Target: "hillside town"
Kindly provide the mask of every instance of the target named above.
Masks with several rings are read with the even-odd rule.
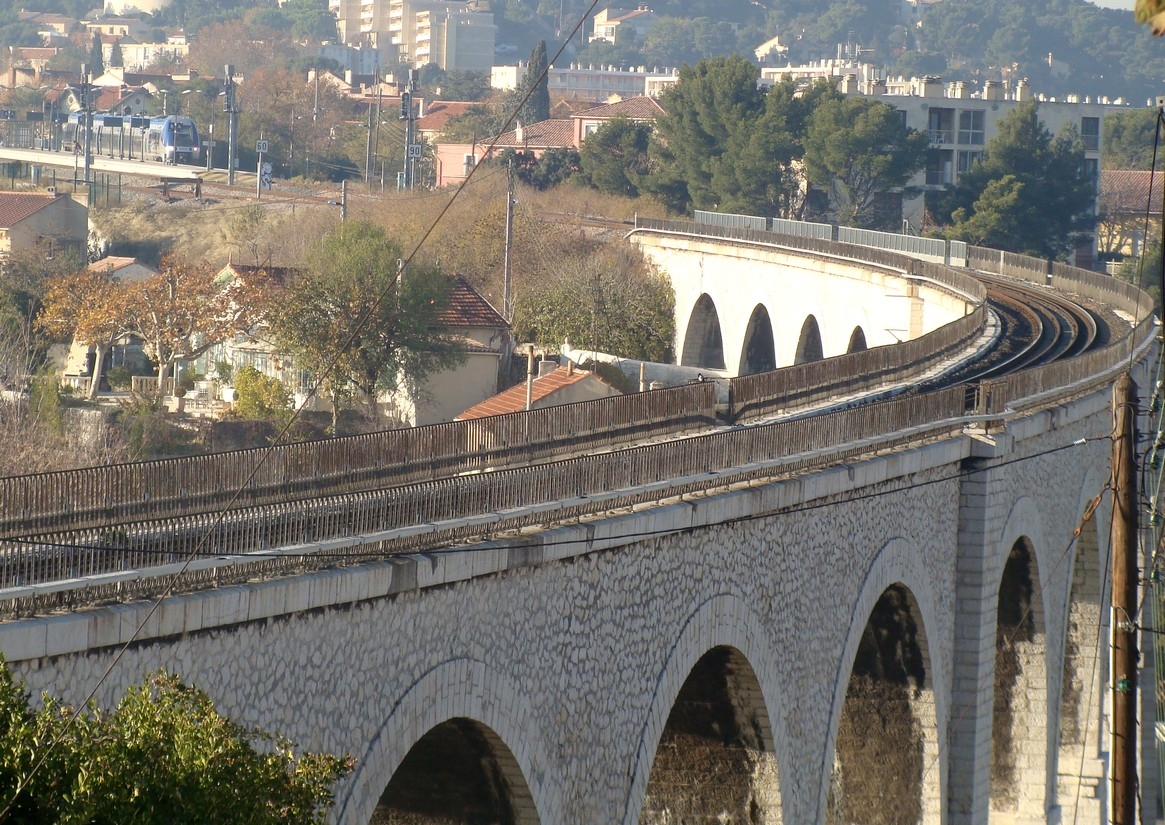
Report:
[[[998,0],[756,0],[736,5],[674,0],[608,6],[479,0],[111,0],[0,6],[0,707],[15,746],[0,772],[0,809],[34,821],[202,821],[410,823],[533,822],[812,822],[823,825],[1068,821],[1068,795],[1085,817],[1127,825],[1165,810],[1158,782],[1128,778],[1165,762],[1134,705],[1152,705],[1149,617],[1165,613],[1155,541],[1161,444],[1136,434],[1157,422],[1163,240],[1160,136],[1165,133],[1165,11],[1139,0],[1136,13],[1070,0],[1005,9]],[[793,609],[828,617],[796,643],[780,637]],[[126,650],[134,670],[109,682]],[[821,686],[821,708],[798,709]]]

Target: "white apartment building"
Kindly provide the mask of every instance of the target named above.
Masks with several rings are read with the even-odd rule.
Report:
[[[571,63],[567,68],[549,67],[547,85],[550,93],[555,96],[603,102],[615,94],[623,97],[650,96],[657,97],[661,90],[676,83],[678,70],[640,67],[622,68],[611,66],[596,66]],[[524,82],[529,63],[520,62],[515,66],[493,66],[491,72],[491,86],[501,89],[514,89]]]
[[[1105,115],[1124,107],[1105,98],[1095,100],[1074,96],[1058,99],[1034,94],[1025,79],[1009,85],[987,80],[980,89],[964,81],[946,82],[934,77],[882,79],[872,67],[864,73],[847,72],[837,85],[843,93],[877,97],[902,112],[907,126],[928,134],[934,151],[927,169],[910,182],[922,190],[944,188],[956,182],[960,173],[966,171],[983,155],[986,145],[996,134],[999,121],[1023,100],[1039,100],[1038,117],[1053,136],[1069,125],[1079,133],[1084,147],[1086,167],[1098,182],[1102,150],[1102,122]],[[916,230],[923,225],[923,197],[919,196],[903,202],[903,218]]]
[[[392,51],[403,61],[417,67],[433,62],[445,70],[456,69],[486,71],[491,67],[496,33],[492,14],[471,11],[465,2],[447,2],[443,0],[329,0],[329,8],[337,18],[340,36],[345,43],[379,46],[383,56]]]

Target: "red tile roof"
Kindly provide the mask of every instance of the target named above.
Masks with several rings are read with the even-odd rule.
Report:
[[[55,201],[57,197],[65,197],[50,194],[30,193],[0,193],[0,228],[9,228]]]
[[[482,105],[469,102],[441,101],[435,101],[427,106],[425,116],[418,118],[416,122],[417,128],[424,132],[441,132],[452,118],[462,115],[472,107]]]
[[[587,118],[585,119],[624,117],[634,120],[653,120],[660,115],[664,114],[664,110],[655,98],[644,96],[638,96],[619,101],[605,104],[574,113],[574,118]]]
[[[1153,215],[1160,215],[1162,211],[1162,173],[1136,170],[1102,170],[1100,174],[1100,208],[1103,213],[1144,213],[1147,209]]]
[[[116,274],[120,270],[128,266],[138,263],[136,258],[132,257],[110,256],[106,257],[90,263],[87,269],[91,272]],[[154,268],[144,264],[149,270]]]
[[[522,134],[520,138],[517,129],[501,134],[494,143],[496,148],[540,149],[559,148],[573,148],[575,135],[574,122],[570,119],[551,119],[526,126],[521,129]],[[482,141],[487,145],[491,141]]]
[[[465,420],[521,411],[526,409],[526,383],[520,383],[466,410],[456,417],[456,420]],[[536,407],[539,401],[566,387],[573,385],[592,375],[590,371],[572,370],[561,367],[545,375],[535,378],[531,387],[531,404]]]
[[[496,309],[479,293],[475,290],[463,276],[457,276],[454,286],[451,292],[449,306],[438,315],[438,321],[447,327],[483,327],[508,328],[509,325]]]

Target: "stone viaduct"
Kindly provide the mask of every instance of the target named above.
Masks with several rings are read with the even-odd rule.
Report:
[[[110,667],[96,699],[109,704],[152,669],[165,668],[206,689],[222,710],[242,722],[285,733],[308,749],[352,753],[358,767],[338,789],[335,822],[484,823],[579,825],[692,822],[879,825],[1106,822],[1108,648],[1110,381],[1093,381],[1048,400],[981,420],[953,420],[943,435],[798,472],[773,472],[567,523],[384,561],[174,596],[155,609],[141,601],[0,624],[0,648],[28,689],[80,701]],[[875,301],[831,315],[847,286],[815,310],[827,354],[861,326],[872,346],[886,328],[927,324],[925,313],[899,307],[919,297],[887,297],[895,318],[882,321]],[[1130,369],[1143,397],[1149,395],[1156,349],[1150,335],[1130,348]],[[1155,816],[1152,749],[1144,748],[1143,797]],[[727,364],[746,348],[739,324],[723,335]],[[785,263],[747,263],[755,278]],[[776,358],[790,360],[792,336],[776,346]],[[690,252],[707,268],[715,249]]]

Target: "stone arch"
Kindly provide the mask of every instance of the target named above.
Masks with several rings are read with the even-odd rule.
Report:
[[[848,725],[854,712],[850,684],[863,681],[863,667],[860,657],[882,621],[908,618],[913,628],[914,662],[901,674],[909,677],[906,691],[897,690],[888,705],[899,720],[897,728],[912,739],[912,761],[903,773],[917,797],[901,810],[903,822],[941,823],[946,803],[947,749],[940,746],[940,731],[946,731],[949,713],[948,700],[949,652],[932,648],[927,637],[938,630],[938,602],[933,583],[919,576],[925,568],[909,541],[896,537],[883,546],[871,564],[853,608],[847,637],[834,684],[828,736],[822,755],[818,801],[819,814],[815,821],[830,823],[837,821],[844,808],[830,806],[837,801],[835,782],[840,765],[839,740],[845,746],[844,722]],[[877,825],[899,821],[884,818],[885,810],[870,810]]]
[[[864,331],[860,325],[855,327],[851,334],[846,352],[849,353],[864,351],[868,349],[867,341]]]
[[[705,293],[697,300],[689,317],[682,349],[681,365],[717,369],[725,369],[725,362],[722,331],[716,307],[710,296]]]
[[[773,330],[769,314],[764,304],[758,304],[753,310],[746,328],[738,373],[740,375],[747,375],[776,369],[776,354]]]
[[[384,790],[418,743],[436,730],[439,743],[460,737],[468,744],[471,753],[489,753],[491,774],[508,790],[508,802],[515,823],[534,825],[542,820],[545,812],[562,809],[557,792],[545,783],[544,771],[538,768],[552,763],[545,752],[541,732],[520,695],[505,678],[480,661],[462,658],[445,661],[423,675],[399,698],[377,730],[364,754],[357,759],[356,770],[338,794],[334,820],[339,823],[368,824]]]
[[[815,316],[809,314],[803,323],[800,333],[795,354],[794,364],[800,364],[820,360],[824,358],[822,338],[819,326]]]
[[[1037,546],[1046,546],[1038,532],[1042,522],[1033,501],[1024,497],[1012,509],[999,546],[995,633],[996,645],[992,715],[989,810],[988,822],[1011,822],[1016,816],[1043,818],[1054,790],[1049,780],[1048,682],[1049,678],[1044,599],[1045,583],[1040,578],[1049,568],[1039,560]]]
[[[1067,821],[1102,821],[1106,769],[1101,742],[1103,731],[1102,709],[1109,677],[1106,642],[1109,624],[1110,568],[1107,509],[1093,504],[1093,496],[1102,495],[1107,474],[1090,468],[1083,485],[1078,510],[1081,516],[1091,511],[1091,517],[1083,521],[1075,541],[1065,620],[1056,774],[1056,800]]]
[[[650,776],[658,758],[669,719],[692,675],[703,670],[705,674],[717,660],[731,665],[745,690],[736,692],[737,711],[751,714],[749,735],[762,745],[768,757],[755,765],[755,775],[768,783],[767,797],[776,807],[765,812],[769,823],[791,822],[778,785],[790,760],[789,744],[785,730],[778,676],[771,650],[759,643],[768,636],[747,605],[733,596],[718,595],[701,604],[684,623],[657,682],[640,734],[624,811],[623,825],[636,825],[645,809]]]

